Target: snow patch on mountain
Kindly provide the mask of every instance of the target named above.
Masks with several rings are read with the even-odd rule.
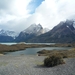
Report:
[[[32,24],[32,25],[28,27],[28,28],[21,32],[31,34],[33,34],[38,32],[42,29],[44,28],[39,24],[37,26],[36,24]]]
[[[68,24],[66,27],[69,28]]]
[[[10,36],[14,38],[14,39],[20,34],[13,31],[6,30],[0,29],[0,36]]]
[[[70,24],[68,25],[73,25],[74,29],[75,27],[75,20],[71,19],[72,20],[66,20],[66,23]]]
[[[74,20],[73,26],[75,29],[75,22]]]
[[[21,32],[23,33],[26,34],[24,33],[29,34],[36,34],[37,36],[45,33],[49,31],[49,29],[47,28],[43,28],[41,24],[37,24],[33,23],[35,24],[30,25],[28,28]]]

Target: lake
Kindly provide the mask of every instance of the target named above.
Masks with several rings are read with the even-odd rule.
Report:
[[[11,45],[16,44],[18,43],[0,43],[0,44]]]
[[[68,50],[72,48],[70,47],[44,47],[40,48],[27,48],[24,50],[12,52],[5,52],[5,55],[36,55],[38,51],[40,51],[44,49],[49,50]],[[54,43],[25,43],[28,44],[47,44],[45,45],[56,44]],[[0,43],[3,44],[9,45],[16,44],[18,43]]]
[[[5,55],[37,55],[37,52],[43,50],[43,49],[50,50],[68,50],[72,48],[69,47],[45,47],[41,48],[28,48],[24,50],[12,52],[6,52]]]
[[[56,43],[24,43],[27,44],[44,44],[49,45],[54,44]],[[17,44],[19,43],[0,43],[1,44],[10,45]]]

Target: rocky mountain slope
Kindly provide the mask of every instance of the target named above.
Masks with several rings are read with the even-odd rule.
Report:
[[[61,22],[50,31],[46,33],[32,39],[27,42],[49,42],[52,43],[50,42],[55,43],[70,43],[75,41],[75,21],[71,20],[66,20],[65,22]]]
[[[45,33],[49,31],[50,30],[45,28],[45,29],[40,25],[42,24],[35,25],[37,24],[33,24],[31,25],[26,29],[24,31],[20,32],[19,36],[15,39],[18,43],[19,42],[25,41],[26,42],[31,39],[35,37],[36,36],[38,36]]]

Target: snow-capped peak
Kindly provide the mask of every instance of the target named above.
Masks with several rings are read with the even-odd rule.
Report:
[[[66,20],[66,23],[68,23],[68,27],[67,25],[68,29],[71,24],[75,29],[75,20],[71,19],[73,20]]]
[[[16,37],[20,34],[13,31],[6,30],[0,29],[0,36],[10,36],[14,38],[15,40],[15,36]]]
[[[36,25],[37,24],[32,24],[32,25],[28,27],[28,28],[23,31],[22,32],[30,34],[32,33],[36,33],[42,29],[43,29],[41,25],[40,24]]]

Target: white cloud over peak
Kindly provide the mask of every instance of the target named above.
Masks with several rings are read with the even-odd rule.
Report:
[[[39,14],[38,15],[38,19],[37,22],[39,22],[45,27],[47,27],[51,29],[52,28],[61,21],[63,21],[67,19],[71,19],[71,16],[73,19],[75,16],[75,8],[74,10],[75,6],[75,1],[73,0],[46,0],[37,8],[35,13]],[[73,16],[74,17],[72,17],[72,16]]]
[[[0,0],[0,15],[1,13],[0,18],[0,29],[1,27],[3,28],[12,29],[18,31],[24,30],[26,28],[33,23],[37,23],[38,25],[38,23],[42,24],[43,27],[46,27],[51,29],[52,28],[56,25],[61,21],[63,21],[67,19],[71,19],[75,17],[75,8],[74,10],[75,6],[75,1],[73,0],[48,0],[42,1],[42,3],[36,8],[34,13],[33,14],[29,13],[34,9],[34,6],[32,10],[31,7],[29,10],[28,7],[32,5],[29,5],[29,3],[33,0],[13,0],[12,2],[9,0],[4,0],[2,1]]]

